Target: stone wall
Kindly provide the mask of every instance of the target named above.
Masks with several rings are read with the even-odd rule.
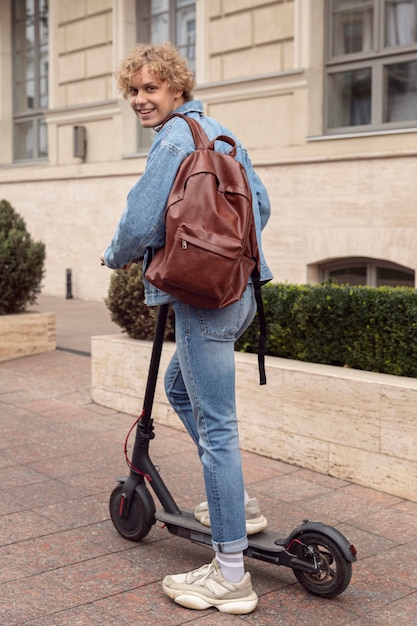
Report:
[[[260,387],[256,355],[237,353],[237,401],[242,449],[330,475],[417,502],[417,485],[413,477],[417,476],[417,379],[407,378],[268,357],[267,362],[268,385]],[[152,346],[151,342],[136,341],[121,335],[92,337],[92,399],[99,404],[134,415],[139,414],[141,410]],[[179,421],[167,402],[163,388],[163,374],[157,384],[153,415],[155,422],[181,429]],[[161,373],[165,368],[174,349],[174,344],[165,344],[161,361]]]
[[[0,316],[0,362],[19,357],[32,355],[52,351],[56,349],[56,321],[54,313],[42,313],[29,312]]]

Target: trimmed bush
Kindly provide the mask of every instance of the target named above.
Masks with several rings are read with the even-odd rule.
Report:
[[[371,287],[356,287],[326,283],[319,286],[269,283],[262,289],[267,326],[267,355],[303,361],[403,376],[417,377],[417,290],[411,288]],[[153,339],[157,310],[144,305],[141,263],[131,267],[128,271],[118,270],[113,274],[106,303],[111,312],[112,318],[129,336],[138,339]],[[245,352],[257,352],[259,327],[256,319],[236,344],[236,349]],[[174,340],[174,318],[171,310],[168,320],[166,340]]]
[[[119,325],[131,338],[144,340],[153,339],[158,307],[148,307],[144,302],[144,289],[142,279],[142,263],[135,263],[127,270],[115,270],[112,275],[108,294],[105,303],[111,314],[112,321]],[[173,313],[170,308],[164,339],[168,341],[174,341],[174,322]]]
[[[27,305],[35,303],[44,273],[45,247],[42,242],[34,242],[27,231],[25,222],[4,198],[0,203],[0,315],[11,314],[23,311]]]
[[[268,329],[267,338],[267,354],[273,356],[403,376],[417,377],[417,289],[382,287],[378,288],[328,284],[312,286],[271,283],[262,288]],[[236,349],[249,352],[257,352],[257,323],[254,323],[238,341]]]

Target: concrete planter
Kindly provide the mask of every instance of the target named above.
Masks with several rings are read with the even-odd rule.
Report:
[[[25,312],[16,314],[0,316],[0,361],[4,361],[18,357],[32,355],[55,350],[56,346],[56,322],[54,313]]]
[[[267,362],[268,385],[259,387],[256,355],[237,353],[237,401],[242,449],[369,487],[417,502],[417,379],[394,376],[268,357]],[[141,411],[152,346],[151,342],[138,341],[119,335],[92,337],[92,399],[99,404],[134,415]],[[163,372],[175,348],[174,344],[165,344],[161,361],[161,373],[157,386],[153,416],[156,422],[176,428],[181,428],[179,421],[168,404],[163,389]]]

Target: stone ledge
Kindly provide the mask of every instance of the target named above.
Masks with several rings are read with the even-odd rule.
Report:
[[[54,313],[23,312],[16,314],[0,316],[0,362],[23,356],[38,354],[55,350],[56,348],[56,319]]]
[[[394,376],[268,357],[266,359],[268,384],[260,387],[256,355],[236,353],[237,401],[242,449],[412,500],[417,502],[417,482],[411,478],[417,475],[417,379]],[[133,340],[122,334],[92,338],[92,399],[99,404],[136,416],[141,411],[152,347],[151,342]],[[163,387],[163,373],[175,348],[174,344],[165,343],[162,355],[153,411],[154,421],[178,429],[183,427],[167,402]]]

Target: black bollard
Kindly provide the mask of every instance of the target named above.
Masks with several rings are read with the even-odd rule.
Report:
[[[71,299],[73,298],[72,291],[72,270],[67,268],[66,273],[66,299]]]

